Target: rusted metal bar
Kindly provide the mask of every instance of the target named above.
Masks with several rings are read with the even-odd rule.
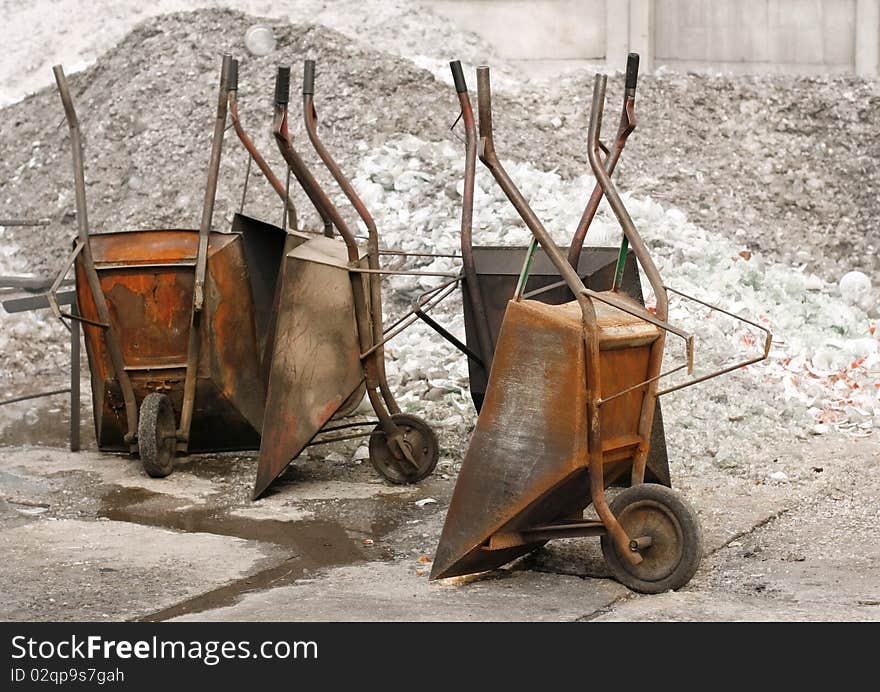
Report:
[[[607,533],[606,527],[599,521],[584,521],[579,522],[552,524],[533,527],[519,531],[525,542],[570,538],[601,536]]]
[[[769,356],[770,349],[772,342],[772,334],[768,328],[756,322],[749,320],[729,311],[687,294],[681,291],[664,285],[665,290],[676,294],[686,299],[702,305],[714,311],[720,312],[733,318],[748,324],[764,332],[765,336],[764,358]]]
[[[86,245],[80,238],[75,244],[74,248],[68,256],[62,268],[48,289],[46,295],[49,305],[55,317],[60,320],[63,316],[58,299],[58,291],[64,280],[67,273],[79,254]],[[95,265],[93,260],[91,264],[94,269]]]
[[[609,507],[604,493],[604,480],[598,398],[601,387],[599,367],[599,351],[598,326],[594,307],[588,297],[579,290],[583,287],[579,277],[563,255],[498,160],[494,147],[491,116],[491,98],[489,68],[483,65],[477,68],[480,146],[479,153],[481,161],[488,167],[507,197],[531,231],[565,281],[581,308],[585,335],[586,359],[586,370],[589,470],[591,500],[598,515],[623,555],[634,564],[641,562],[641,556],[628,550],[629,538]]]
[[[708,374],[690,380],[657,392],[656,396],[661,396],[708,380],[761,361],[769,357],[773,337],[769,329],[760,324],[713,305],[677,290],[669,287],[664,287],[669,291],[702,305],[714,311],[722,313],[765,332],[765,339],[763,352],[760,356],[737,363]]]
[[[81,330],[79,320],[71,320],[70,343],[71,347],[70,354],[71,362],[70,385],[70,430],[69,443],[70,451],[75,452],[80,450],[80,405],[81,401],[80,388],[80,340]],[[71,311],[75,317],[78,313],[75,303]]]
[[[127,431],[124,437],[132,452],[136,450],[138,411],[134,391],[129,378],[125,371],[118,333],[112,324],[104,293],[93,261],[89,238],[82,146],[78,121],[66,78],[61,65],[54,65],[53,71],[62,101],[70,131],[74,173],[78,231],[79,241],[82,245],[82,254],[84,273],[101,322],[107,325],[104,335],[105,342],[114,372],[121,390],[125,406]]]
[[[184,385],[183,399],[178,430],[178,451],[186,452],[189,444],[189,436],[195,402],[197,375],[201,337],[201,315],[205,302],[204,289],[207,266],[208,243],[211,231],[222,149],[228,110],[228,89],[233,62],[230,54],[224,54],[222,61],[220,83],[207,182],[199,231],[199,237],[196,261],[193,300],[187,354],[187,364]]]
[[[375,431],[335,436],[331,436],[310,441],[306,446],[309,447],[343,441],[354,439],[358,439],[366,437],[379,436],[384,434],[384,431]]]
[[[240,119],[237,96],[238,92],[238,61],[233,59],[233,70],[228,89],[229,113],[237,136],[249,155],[249,161],[253,161],[284,203],[287,210],[287,219],[289,224],[293,229],[297,228],[296,210],[287,193],[283,184],[274,173],[265,159],[256,148],[244,129]],[[321,218],[326,226],[333,226],[328,218]]]
[[[634,112],[634,106],[638,74],[639,58],[638,53],[629,53],[627,63],[624,99],[617,135],[604,164],[604,169],[608,175],[612,175],[620,157],[628,137],[636,127],[636,120]],[[601,185],[597,182],[582,215],[569,247],[568,260],[572,267],[577,268],[577,266],[586,235],[598,209],[603,193]],[[615,286],[619,284],[619,280],[615,278]]]
[[[372,269],[355,265],[350,263],[346,264],[329,260],[310,259],[312,262],[326,266],[345,269],[351,273],[371,275],[415,276],[452,278],[457,281],[461,275],[456,273],[446,272],[432,272],[413,270]]]
[[[57,389],[39,393],[23,395],[7,399],[0,401],[0,406],[41,398],[70,393],[72,388],[67,388]]]
[[[430,302],[437,293],[450,286],[457,285],[459,277],[457,276],[452,279],[442,283],[422,293],[415,302],[416,308],[405,313],[399,317],[390,325],[384,325],[384,330],[383,334],[387,335],[394,329],[409,317],[414,314],[415,310],[423,308]],[[449,291],[444,296],[448,295]]]
[[[429,300],[407,313],[395,323],[396,328],[391,328],[383,334],[383,338],[377,343],[372,345],[369,350],[361,353],[361,358],[365,358],[370,355],[378,348],[386,343],[409,327],[419,318],[418,312],[424,312],[443,300],[453,291],[456,286],[452,285],[444,292],[438,292]]]
[[[0,226],[9,227],[19,227],[40,226],[44,226],[50,224],[50,219],[0,219]]]
[[[479,352],[480,356],[477,360],[487,373],[491,354],[494,353],[494,346],[488,326],[488,319],[477,274],[473,253],[472,230],[476,162],[478,142],[476,124],[465,78],[460,61],[456,60],[449,63],[461,109],[461,116],[465,131],[465,162],[461,225],[461,247],[462,269],[468,288],[468,293],[474,315]]]
[[[668,317],[668,298],[658,271],[632,221],[610,177],[603,166],[600,156],[600,135],[607,77],[597,73],[594,82],[594,89],[590,116],[588,156],[592,170],[606,197],[655,294],[656,300],[656,317],[664,323]],[[646,375],[649,381],[643,400],[638,430],[642,440],[633,462],[631,481],[633,485],[643,482],[656,404],[657,376],[660,372],[665,336],[662,331],[651,347]],[[619,545],[622,554],[629,558],[633,554]]]
[[[446,258],[459,259],[462,255],[456,254],[429,253],[405,252],[407,251],[389,249],[380,249],[379,254],[382,255],[394,256],[415,257]]]
[[[367,250],[367,258],[368,266],[371,271],[368,278],[373,344],[379,343],[382,338],[382,303],[380,270],[378,232],[374,219],[351,183],[322,142],[317,131],[317,113],[314,101],[315,62],[307,59],[304,64],[303,86],[302,91],[304,124],[310,140],[316,152],[348,199],[367,228],[368,233]],[[379,388],[386,405],[392,414],[400,413],[400,408],[391,391],[387,381],[383,348],[375,348],[375,361],[374,365]]]
[[[678,328],[666,321],[653,316],[646,310],[635,310],[624,301],[616,299],[612,294],[596,292],[584,287],[582,291],[591,298],[598,300],[656,326],[665,331],[671,332],[685,341],[688,373],[692,373],[694,364],[694,336]]]

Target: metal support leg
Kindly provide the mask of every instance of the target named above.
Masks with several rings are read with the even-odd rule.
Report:
[[[80,335],[81,329],[80,322],[75,319],[70,321],[71,342],[70,347],[71,360],[70,403],[70,451],[75,452],[80,451],[80,405],[81,401],[80,392]],[[71,308],[71,312],[74,316],[78,316],[78,310],[75,302]]]

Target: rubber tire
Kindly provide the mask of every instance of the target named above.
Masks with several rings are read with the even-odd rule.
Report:
[[[143,467],[148,475],[155,478],[166,477],[172,473],[177,440],[165,436],[173,435],[176,430],[174,410],[169,398],[163,394],[154,392],[149,394],[143,399],[140,409],[138,427],[138,447]]]
[[[436,436],[428,423],[415,415],[401,413],[392,415],[393,422],[404,431],[404,439],[411,437],[414,432],[418,434],[422,444],[420,453],[416,455],[420,467],[404,474],[395,464],[386,463],[393,457],[387,442],[387,438],[381,425],[377,425],[369,439],[369,454],[371,462],[377,472],[387,480],[395,484],[412,484],[421,481],[432,473],[439,459],[439,444]]]
[[[666,514],[667,526],[676,526],[677,539],[680,543],[680,555],[675,558],[675,563],[668,566],[668,574],[659,579],[646,579],[638,573],[640,566],[631,565],[619,552],[610,535],[601,536],[601,547],[607,565],[614,578],[633,591],[649,594],[656,594],[680,588],[689,582],[697,570],[703,553],[702,531],[695,510],[676,492],[665,486],[652,483],[642,483],[625,489],[611,501],[610,508],[613,514],[620,519],[624,529],[627,530],[627,510],[634,511],[636,504],[642,511],[657,512],[658,504]],[[641,551],[647,560],[654,545]],[[639,536],[628,534],[634,539]]]

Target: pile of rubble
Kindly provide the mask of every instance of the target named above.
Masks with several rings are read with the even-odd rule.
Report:
[[[743,458],[772,440],[838,430],[860,435],[880,425],[880,336],[876,332],[878,287],[854,295],[838,289],[838,278],[848,269],[876,270],[880,212],[876,189],[880,151],[868,114],[880,104],[877,84],[851,78],[711,77],[658,73],[640,78],[637,105],[640,121],[621,161],[617,179],[631,213],[668,284],[767,326],[776,334],[770,361],[671,396],[664,404],[670,445],[686,458],[741,470]],[[274,67],[313,58],[319,64],[316,97],[323,137],[377,219],[383,245],[410,251],[452,253],[458,248],[463,148],[461,129],[449,130],[459,110],[445,64],[450,57],[496,65],[489,48],[434,16],[395,2],[380,19],[420,27],[419,32],[396,31],[356,42],[354,27],[299,24],[218,10],[159,16],[142,24],[71,81],[84,133],[90,217],[95,231],[198,225],[221,51],[241,57],[239,97],[244,124],[278,173],[283,167],[269,133]],[[510,173],[558,241],[567,244],[593,183],[586,160],[586,124],[593,75],[576,75],[553,81],[518,81],[512,69],[498,61],[493,74],[496,142]],[[0,119],[0,186],[5,216],[50,217],[48,228],[0,228],[0,272],[48,275],[58,268],[76,231],[68,143],[57,93],[50,87],[3,109]],[[440,423],[448,454],[455,459],[474,421],[464,357],[421,323],[389,343],[390,373],[405,405]],[[4,316],[0,342],[0,369],[15,385],[51,375],[64,365],[66,333],[46,315]],[[688,303],[674,299],[670,319],[697,335],[697,364],[702,372],[760,351],[761,334]],[[478,167],[474,236],[476,244],[525,245],[529,234],[487,172]],[[231,134],[227,139],[215,216],[217,230],[226,229],[240,203],[247,158]],[[281,221],[280,201],[253,171],[245,211],[270,221]],[[388,313],[401,308],[433,280],[404,277],[388,281]],[[276,48],[264,56],[251,55],[244,46],[247,29],[260,22],[271,26]],[[621,233],[603,203],[587,244],[615,245]],[[451,299],[438,314],[460,337],[463,333],[459,303]],[[293,191],[303,226],[318,227],[317,218],[302,194]],[[617,111],[623,79],[609,78],[608,113]],[[317,163],[295,118],[294,139],[309,164]],[[454,271],[455,260],[440,257],[430,268]],[[668,358],[681,358],[681,345],[670,338]],[[329,177],[315,164],[319,179],[335,192]],[[389,36],[410,37],[394,47]]]

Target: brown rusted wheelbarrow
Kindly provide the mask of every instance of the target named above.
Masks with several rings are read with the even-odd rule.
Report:
[[[288,167],[319,213],[327,229],[335,230],[340,237],[313,237],[284,255],[275,339],[254,497],[262,495],[277,476],[308,446],[361,437],[369,437],[369,458],[380,475],[394,483],[415,483],[432,473],[439,456],[439,444],[430,426],[419,417],[401,411],[389,387],[385,372],[383,345],[406,325],[406,315],[387,331],[382,327],[381,276],[387,274],[451,276],[447,274],[381,269],[377,226],[354,188],[318,137],[314,98],[315,62],[305,61],[302,96],[304,124],[312,146],[368,230],[365,253],[341,214],[295,149],[288,129],[289,67],[279,67],[276,77],[274,135]],[[360,400],[365,390],[378,421],[333,422],[340,412]],[[374,428],[364,433],[355,430],[363,427]]]
[[[468,357],[470,397],[479,413],[484,399],[495,348],[506,307],[516,288],[526,247],[474,246],[472,228],[475,170],[478,143],[476,127],[465,78],[459,60],[449,63],[460,104],[465,136],[465,169],[460,239],[462,263],[461,279],[466,343],[462,342],[425,313],[417,313],[425,322]],[[602,190],[597,182],[586,205],[568,250],[568,261],[578,274],[583,285],[589,288],[605,287],[613,283],[640,304],[644,304],[636,259],[632,250],[604,247],[583,247],[585,237],[601,201]],[[574,299],[572,294],[546,254],[540,248],[534,255],[523,293],[525,298],[551,304],[561,304]],[[623,104],[618,131],[605,165],[610,176],[628,139],[636,124],[634,108],[638,74],[639,56],[631,52],[628,57]],[[655,409],[650,452],[645,472],[650,480],[670,485],[667,453],[660,405]]]
[[[237,215],[231,234],[210,231],[230,92],[236,89],[237,63],[224,55],[205,199],[199,230],[156,230],[89,234],[82,155],[77,117],[62,67],[53,68],[71,132],[79,235],[71,254],[49,295],[57,316],[82,321],[90,368],[97,442],[100,450],[139,452],[145,468],[152,477],[171,474],[175,453],[252,449],[259,447],[265,404],[267,364],[262,355],[272,331],[272,302],[283,249],[307,238]],[[76,272],[78,314],[63,313],[52,296],[72,264]]]
[[[599,136],[605,93],[605,77],[597,74],[590,116],[589,156],[591,168],[657,298],[655,315],[621,291],[615,279],[610,290],[599,292],[585,286],[499,162],[494,149],[488,67],[478,68],[480,156],[533,234],[514,295],[505,312],[489,376],[486,397],[457,481],[430,575],[434,579],[492,570],[556,538],[600,536],[603,553],[612,575],[633,590],[652,594],[681,587],[695,574],[703,545],[697,515],[677,493],[662,485],[644,482],[657,397],[768,357],[772,337],[766,327],[743,320],[766,333],[763,355],[658,391],[658,380],[685,367],[693,373],[693,337],[667,322],[668,292],[609,176],[609,157],[602,161]],[[539,243],[575,299],[560,305],[549,305],[523,297],[530,264]],[[660,373],[666,332],[683,338],[687,346],[687,363]],[[604,492],[607,485],[628,472],[632,486],[619,493],[609,506]],[[585,518],[583,512],[592,504],[598,519]]]

